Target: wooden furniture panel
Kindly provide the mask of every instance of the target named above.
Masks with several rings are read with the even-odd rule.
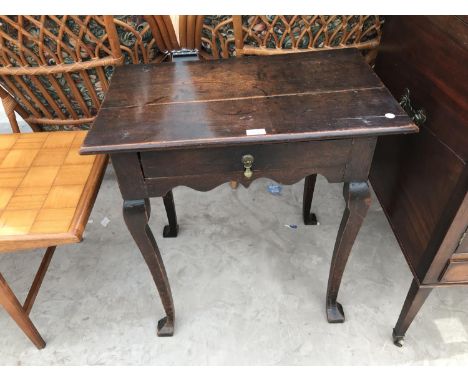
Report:
[[[107,157],[103,155],[91,156],[83,158],[77,154],[87,132],[62,132],[60,133],[45,133],[0,135],[0,252],[47,247],[44,255],[24,303],[20,303],[0,271],[0,303],[32,342],[40,349],[45,347],[46,343],[30,319],[29,315],[46,273],[57,245],[80,241],[102,178],[107,162]]]
[[[396,137],[378,142],[370,177],[373,187],[401,247],[415,276],[422,282],[431,264],[433,258],[427,254],[435,244],[434,239],[439,236],[439,246],[441,241],[439,223],[446,213],[448,205],[452,202],[451,195],[460,185],[465,166],[464,162],[459,159],[449,147],[440,142],[428,129],[422,126],[419,134],[408,138]]]
[[[301,56],[284,54],[267,58],[272,64],[262,68],[260,58],[248,56],[233,60],[207,61],[190,61],[178,62],[178,71],[173,71],[169,65],[148,65],[124,66],[115,69],[121,74],[112,78],[112,84],[116,91],[114,99],[106,99],[106,108],[122,107],[127,108],[152,104],[182,103],[208,101],[214,102],[249,97],[264,98],[268,96],[303,93],[324,93],[328,92],[377,87],[382,87],[380,80],[362,64],[364,60],[356,49],[339,51],[337,55],[329,51],[301,53],[304,55],[316,58],[316,60],[304,60]],[[284,75],[292,71],[304,73],[299,77]],[[340,76],[340,81],[330,81],[338,71],[343,72]],[[134,93],[134,89],[140,89],[139,97],[129,98]],[[156,95],[150,91],[158,86],[160,93]],[[226,76],[228,70],[230,75]]]
[[[460,254],[464,255],[468,254],[468,230],[466,231],[465,231],[462,237],[456,250],[455,251],[456,254]]]
[[[456,283],[465,282],[468,278],[468,259],[465,258],[464,260],[456,260],[452,259],[448,262],[446,267],[442,273],[440,277],[440,281],[449,283],[453,282]]]
[[[422,285],[438,286],[443,284],[438,284],[441,272],[449,261],[453,259],[456,260],[458,255],[456,254],[457,248],[462,240],[465,233],[468,228],[468,194],[467,190],[468,186],[468,179],[467,181],[468,170],[465,173],[465,182],[459,193],[460,194],[463,199],[460,203],[461,204],[455,203],[451,206],[455,211],[454,215],[450,214],[448,218],[450,221],[448,230],[447,230],[441,244],[436,250],[435,255],[432,252],[433,258],[432,263],[428,270],[422,283]],[[459,285],[468,285],[468,281],[466,281]],[[454,199],[461,196],[454,193]],[[448,224],[444,221],[441,221],[443,225]],[[460,254],[461,259],[463,259],[463,254]]]
[[[93,153],[110,151],[109,141],[114,152],[132,151],[137,147],[142,150],[188,147],[234,145],[261,142],[282,142],[330,139],[414,132],[414,128],[401,108],[370,70],[357,50],[349,49],[340,51],[304,53],[300,55],[280,55],[273,57],[242,57],[235,60],[204,62],[178,62],[174,67],[164,64],[158,67],[147,65],[116,68],[112,84],[114,97],[107,97],[99,113],[99,119],[94,123],[93,130],[100,133],[88,135],[81,153]],[[299,69],[300,76],[286,76],[293,61]],[[265,135],[247,135],[246,130],[265,128]],[[393,118],[385,117],[391,113]]]
[[[380,50],[376,62],[375,70],[395,97],[399,98],[409,89],[411,107],[406,107],[411,114],[420,116],[422,107],[427,118],[420,124],[420,134],[409,137],[379,137],[370,176],[371,182],[414,276],[413,282],[394,331],[394,342],[400,345],[409,326],[433,287],[449,284],[468,285],[465,260],[454,255],[468,225],[468,116],[466,112],[468,104],[468,73],[466,63],[468,59],[468,24],[457,16],[395,16],[387,19]]]
[[[166,315],[158,324],[158,336],[170,336],[174,333],[175,311],[169,283],[161,255],[148,223],[151,214],[149,198],[162,195],[169,223],[162,234],[166,237],[176,237],[178,230],[172,188],[183,185],[199,190],[207,190],[233,179],[247,187],[258,177],[271,177],[281,183],[292,184],[307,176],[303,211],[304,221],[308,224],[316,173],[322,174],[331,182],[344,182],[343,195],[346,204],[332,257],[326,299],[327,320],[331,323],[343,322],[345,317],[337,298],[347,259],[371,201],[367,180],[377,137],[381,135],[413,133],[418,130],[356,50],[338,51],[267,57],[244,57],[240,59],[216,62],[185,62],[127,68],[117,68],[108,93],[96,120],[81,149],[84,154],[106,153],[111,155],[123,200],[123,215],[128,228],[148,266],[158,290]],[[246,154],[252,155],[248,163],[240,160]],[[292,67],[299,68],[294,76],[288,75]],[[249,134],[249,129],[264,129],[253,134]]]
[[[448,146],[465,162],[468,158],[468,135],[465,130],[468,123],[468,81],[468,67],[465,63],[467,54],[468,38],[466,23],[457,17],[437,16],[412,16],[400,18],[396,21],[389,20],[385,27],[386,42],[379,49],[380,58],[376,62],[376,71],[392,93],[399,99],[405,88],[409,88],[415,104],[426,109],[428,117],[424,127],[432,131],[442,143]]]
[[[8,151],[0,162],[0,252],[12,251],[22,249],[44,247],[81,241],[83,230],[100,183],[107,161],[106,156],[96,156],[82,157],[77,154],[78,149],[86,136],[86,132],[56,132],[46,133],[0,135],[0,147]]]
[[[286,168],[303,169],[311,171],[313,166],[317,168],[328,167],[330,162],[345,165],[349,158],[352,142],[351,140],[332,140],[324,142],[299,142],[294,145],[290,143],[282,143],[267,145],[250,145],[208,149],[191,149],[181,152],[173,150],[169,151],[141,152],[141,160],[144,176],[150,178],[212,174],[233,174],[242,173],[244,169],[241,159],[246,154],[253,155],[254,159],[252,169],[254,173],[258,172],[277,171]],[[302,160],[298,161],[299,156]]]

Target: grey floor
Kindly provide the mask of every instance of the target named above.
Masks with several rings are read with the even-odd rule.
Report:
[[[163,311],[147,268],[123,223],[120,196],[111,166],[107,172],[88,225],[84,243],[60,247],[57,251],[31,314],[33,320],[47,342],[47,347],[41,351],[36,350],[5,312],[0,308],[0,363],[11,365],[108,365],[123,364],[148,365],[268,365],[468,364],[468,295],[464,288],[445,288],[434,291],[409,330],[405,346],[401,349],[392,345],[391,332],[411,281],[410,273],[384,215],[375,198],[357,240],[345,273],[339,299],[344,306],[347,319],[344,324],[329,325],[325,320],[324,301],[330,259],[344,204],[341,194],[341,185],[330,185],[319,176],[313,206],[320,220],[320,226],[305,226],[301,224],[302,183],[284,187],[281,196],[267,193],[268,179],[259,179],[248,189],[231,190],[227,183],[205,194],[179,186],[174,192],[180,227],[179,238],[163,239],[161,233],[165,218],[162,200],[152,199],[153,214],[150,222],[161,250],[171,283],[176,309],[176,332],[173,338],[157,338],[156,324]],[[22,300],[41,259],[39,250],[0,255],[0,270]],[[298,224],[297,229],[289,228],[287,224]]]

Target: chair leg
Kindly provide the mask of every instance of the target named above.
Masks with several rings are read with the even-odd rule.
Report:
[[[38,349],[44,348],[46,344],[30,319],[29,315],[50,263],[56,248],[55,246],[47,248],[29,291],[23,306],[21,305],[6,281],[0,272],[0,303],[7,311]]]
[[[44,348],[46,344],[36,328],[12,291],[0,272],[0,303],[23,331],[26,335],[34,344],[39,349]]]
[[[6,94],[3,96],[1,98],[5,113],[10,123],[10,125],[13,131],[13,133],[20,133],[19,125],[18,124],[16,119],[15,112],[16,101],[10,96]]]
[[[16,112],[30,125],[31,129],[35,132],[42,131],[42,128],[35,124],[28,121],[29,113],[24,110],[21,105],[17,103],[13,97],[5,90],[0,86],[0,98],[2,102],[4,109],[6,115],[10,123],[13,133],[20,133],[19,125],[18,124],[15,113]]]
[[[25,301],[23,308],[28,315],[29,315],[40,288],[45,275],[56,248],[55,246],[47,248],[44,256],[30,289]]]

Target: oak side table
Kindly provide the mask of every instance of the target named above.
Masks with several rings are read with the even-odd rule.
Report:
[[[115,170],[123,200],[124,219],[152,274],[166,314],[158,323],[158,336],[172,336],[174,329],[175,311],[169,282],[161,256],[151,230],[147,223],[150,215],[149,197],[163,197],[169,223],[164,229],[164,237],[177,237],[178,228],[172,189],[180,184],[201,191],[207,191],[225,182],[236,181],[247,187],[257,178],[266,177],[284,184],[293,184],[305,177],[303,215],[306,225],[314,222],[310,210],[316,174],[321,174],[330,182],[343,182],[346,206],[338,233],[331,263],[326,300],[326,314],[329,322],[344,322],[344,312],[337,300],[340,283],[351,249],[370,204],[370,194],[367,181],[377,136],[418,132],[417,128],[355,49],[344,49],[262,57],[244,57],[225,60],[122,66],[116,68],[105,100],[81,149],[81,154],[109,154]]]

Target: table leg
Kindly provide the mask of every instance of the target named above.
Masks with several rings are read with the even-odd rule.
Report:
[[[317,225],[317,218],[315,214],[311,212],[311,207],[315,186],[317,174],[313,174],[306,177],[304,182],[303,203],[303,220],[305,225]]]
[[[169,224],[164,227],[163,232],[163,237],[177,237],[178,233],[179,227],[177,223],[177,219],[173,195],[172,191],[170,191],[165,195],[163,196],[163,200]]]
[[[39,349],[45,348],[46,344],[36,328],[12,291],[0,272],[0,303],[23,331],[26,335],[34,344]]]
[[[174,331],[175,313],[171,290],[164,265],[157,245],[151,230],[147,223],[149,219],[150,212],[147,206],[149,201],[148,199],[141,199],[139,200],[125,200],[123,206],[123,213],[125,222],[130,232],[141,252],[154,280],[166,314],[166,316],[158,322],[158,336],[172,336]]]
[[[337,301],[337,297],[342,277],[350,252],[371,202],[369,187],[367,182],[352,182],[350,183],[345,183],[343,190],[343,195],[346,202],[346,206],[338,233],[331,263],[326,301],[327,320],[331,323],[343,323],[345,318],[342,306]]]
[[[431,292],[433,288],[421,288],[417,280],[413,279],[411,286],[408,293],[397,323],[393,331],[393,341],[396,346],[401,347],[403,343],[406,332],[420,309]]]

